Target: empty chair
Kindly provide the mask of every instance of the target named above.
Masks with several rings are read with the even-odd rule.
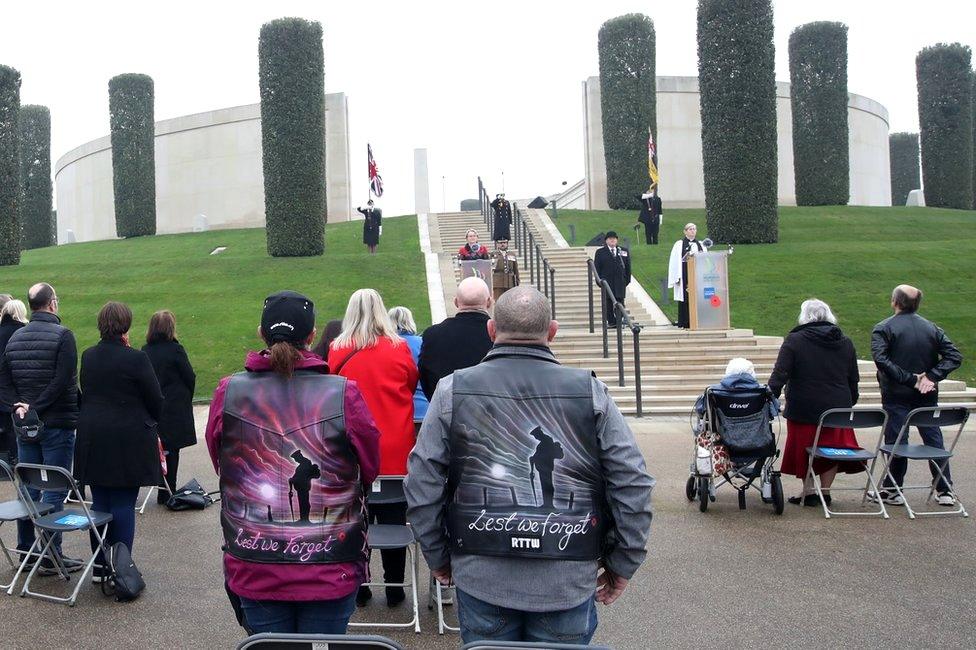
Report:
[[[314,635],[271,633],[263,633],[250,636],[237,646],[238,650],[404,650],[401,645],[385,637],[368,635]]]
[[[81,508],[63,510],[42,515],[30,500],[23,500],[35,529],[40,532],[22,563],[20,571],[24,569],[31,554],[36,554],[38,558],[29,572],[20,595],[74,605],[81,587],[85,582],[100,552],[108,558],[108,549],[105,543],[107,528],[112,519],[110,514],[91,510],[81,497],[78,486],[66,469],[56,466],[20,463],[16,468],[16,475],[23,487],[36,490],[65,491],[79,500]],[[53,543],[56,535],[75,531],[91,533],[95,546],[78,577],[76,586],[69,597],[59,597],[30,590],[31,583],[45,558],[51,561],[61,577],[67,581],[71,579],[61,554]]]
[[[461,650],[517,650],[526,649],[567,650],[612,650],[606,646],[559,644],[555,644],[547,642],[542,643],[526,642],[494,641],[478,641],[464,645]]]
[[[30,511],[24,501],[30,498],[16,483],[12,470],[6,462],[0,459],[0,480],[7,480],[16,486],[18,498],[0,503],[0,528],[4,523],[28,520],[30,516]],[[19,578],[23,564],[22,560],[19,556],[21,552],[16,549],[8,549],[0,536],[0,547],[10,567],[17,571],[9,584],[0,585],[0,590],[11,590],[7,593],[12,593],[13,586]],[[33,502],[34,509],[42,515],[50,512],[54,507],[50,504],[39,502]],[[10,553],[11,550],[19,557],[16,563]]]

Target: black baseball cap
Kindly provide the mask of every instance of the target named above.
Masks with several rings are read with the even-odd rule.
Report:
[[[299,343],[304,343],[315,328],[315,315],[313,302],[302,294],[292,291],[281,291],[266,297],[261,322],[261,328],[265,338],[269,344],[285,341]]]
[[[605,240],[611,238],[618,238],[618,234],[614,230],[613,232],[612,230],[607,232],[605,236]]]

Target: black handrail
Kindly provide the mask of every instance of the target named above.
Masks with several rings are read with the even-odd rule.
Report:
[[[641,418],[643,414],[642,393],[642,384],[640,354],[640,333],[643,327],[635,322],[623,304],[616,299],[608,282],[600,277],[592,259],[588,259],[588,296],[590,332],[594,331],[594,299],[593,292],[594,286],[600,287],[601,293],[600,299],[601,305],[603,349],[603,358],[609,358],[609,349],[607,315],[607,297],[612,301],[612,307],[615,317],[617,337],[618,386],[625,387],[624,368],[623,337],[622,331],[624,324],[628,327],[633,335],[634,345],[634,358],[635,378],[634,382],[636,402],[636,415]]]

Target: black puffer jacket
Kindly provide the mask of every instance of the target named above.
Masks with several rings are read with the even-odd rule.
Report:
[[[878,381],[881,387],[882,401],[886,404],[898,404],[912,407],[933,406],[938,404],[938,389],[923,395],[915,389],[918,373],[925,373],[931,381],[940,382],[961,365],[962,355],[946,336],[943,330],[914,312],[897,314],[877,324],[872,333],[871,349],[873,358],[878,369]]]
[[[2,355],[5,349],[7,344],[13,333],[25,326],[26,325],[6,314],[0,321],[0,355]]]
[[[0,360],[0,391],[3,399],[9,406],[16,402],[24,402],[36,409],[41,420],[47,427],[72,429],[76,427],[78,414],[77,349],[73,333],[61,324],[57,315],[47,312],[34,312],[29,323],[12,335]]]
[[[785,338],[768,384],[770,389],[778,398],[785,385],[787,394],[787,402],[783,417],[794,422],[817,423],[823,411],[834,408],[849,408],[857,403],[859,375],[855,348],[852,342],[836,325],[821,321],[798,326]]]

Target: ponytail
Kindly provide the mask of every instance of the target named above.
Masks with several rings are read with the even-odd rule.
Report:
[[[290,343],[283,341],[279,341],[270,346],[270,361],[273,371],[287,378],[291,378],[296,364],[300,362],[302,357],[297,348]]]

